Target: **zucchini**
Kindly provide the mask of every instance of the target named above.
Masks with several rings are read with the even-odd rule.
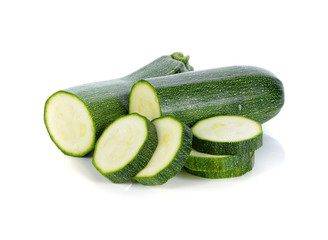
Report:
[[[144,117],[138,114],[130,114],[119,118],[107,127],[97,142],[92,163],[99,172],[110,180],[115,183],[127,182],[146,166],[156,149],[158,142],[156,129],[153,123],[152,123]]]
[[[166,183],[171,178],[181,171],[188,157],[191,150],[192,140],[192,133],[189,127],[177,120],[169,116],[156,119],[152,121],[156,128],[158,136],[158,145],[151,159],[145,168],[140,171],[134,178],[138,182],[145,185],[160,185]]]
[[[263,133],[261,124],[250,119],[240,116],[217,116],[198,121],[192,128],[193,136],[193,148],[200,152],[217,155],[237,155],[254,151],[263,145]]]
[[[189,173],[193,175],[205,178],[217,179],[220,178],[228,178],[241,176],[248,172],[252,170],[254,165],[254,161],[255,157],[254,152],[250,153],[248,153],[248,157],[244,158],[243,159],[243,160],[239,166],[232,169],[226,170],[220,170],[216,171],[208,170],[210,171],[202,170],[196,170],[185,166],[185,170]]]
[[[105,128],[118,117],[127,114],[129,92],[133,84],[142,78],[146,78],[167,75],[183,72],[194,69],[188,64],[189,57],[179,53],[175,53],[170,56],[163,56],[157,59],[131,74],[119,79],[91,83],[74,87],[64,90],[59,91],[50,96],[45,104],[44,115],[44,121],[48,132],[52,140],[63,153],[73,156],[83,156],[90,152],[94,147],[96,141]]]
[[[237,168],[242,165],[244,161],[249,161],[250,157],[250,154],[248,153],[243,154],[239,155],[216,155],[208,154],[196,151],[197,150],[192,149],[190,154],[185,164],[186,168],[198,171],[226,171],[231,170]]]
[[[273,74],[265,69],[249,66],[233,66],[200,71],[182,73],[178,75],[167,76],[144,79],[148,82],[142,81],[135,84],[132,89],[129,100],[129,113],[137,112],[151,119],[163,116],[171,115],[189,126],[193,125],[199,120],[210,117],[220,115],[240,115],[254,120],[263,123],[275,116],[281,109],[284,103],[284,94],[283,85],[279,79]]]

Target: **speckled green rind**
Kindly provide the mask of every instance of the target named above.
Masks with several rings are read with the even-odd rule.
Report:
[[[194,125],[199,120],[213,116],[222,115],[237,115],[244,116],[259,122],[263,123],[269,120],[279,113],[284,103],[284,91],[282,82],[272,73],[264,69],[251,66],[232,66],[227,67],[198,71],[182,73],[178,75],[150,78],[146,79],[156,90],[162,112],[162,116],[170,115],[190,126]]]
[[[114,172],[102,172],[100,168],[96,165],[95,160],[96,153],[97,149],[97,144],[96,144],[94,157],[92,162],[96,169],[104,176],[110,180],[114,183],[121,183],[129,181],[133,177],[140,171],[145,167],[151,158],[157,146],[158,142],[157,133],[154,124],[144,117],[136,113],[132,113],[135,115],[138,115],[144,119],[146,126],[147,124],[148,133],[147,137],[144,143],[137,154],[135,156],[129,163],[120,169]],[[119,118],[112,123],[113,124],[123,118],[132,114],[124,116]]]
[[[192,140],[192,133],[190,128],[186,125],[180,122],[179,122],[182,126],[183,127],[182,138],[180,145],[180,147],[177,152],[175,156],[167,167],[156,174],[156,175],[148,177],[134,177],[135,180],[144,185],[161,185],[165,183],[170,179],[175,176],[180,172],[184,165],[189,155],[191,150]],[[172,117],[168,116],[166,117],[161,117],[153,120],[153,122],[156,121],[160,120],[160,119],[169,117],[176,121],[179,121],[175,119]]]
[[[194,135],[193,139],[193,143],[192,145],[194,149],[200,152],[216,155],[238,155],[253,151],[254,151],[259,148],[263,145],[263,133],[260,134],[254,137],[243,141],[235,142],[215,142],[207,140],[201,139]]]
[[[90,83],[73,87],[59,91],[50,96],[45,105],[44,113],[45,111],[46,113],[47,103],[51,97],[60,92],[74,95],[84,103],[90,114],[94,123],[95,133],[93,142],[95,143],[105,128],[116,119],[121,116],[127,114],[128,108],[128,99],[130,90],[134,83],[141,79],[169,75],[188,71],[189,65],[184,56],[183,60],[176,59],[171,56],[166,55],[161,57],[160,57],[147,65],[132,73],[122,78],[111,80]],[[60,145],[55,142],[58,148],[64,153],[71,156],[83,156],[90,152],[95,147],[92,146],[79,154],[75,155],[67,151],[63,151]],[[51,130],[47,126],[46,120],[45,122],[49,135],[52,136]],[[54,141],[53,137],[50,138]]]
[[[190,154],[185,164],[185,167],[196,171],[227,171],[235,169],[243,165],[244,163],[245,162],[250,161],[251,155],[248,153],[240,155],[228,155],[224,156],[212,155],[214,157],[193,156],[195,155]]]
[[[225,171],[199,171],[187,168],[186,166],[185,169],[185,170],[189,173],[193,175],[205,178],[216,179],[225,178],[229,178],[241,176],[245,174],[253,169],[255,156],[254,157],[254,153],[249,160],[250,161],[243,162],[245,163],[241,166],[234,169],[229,170]]]
[[[259,134],[251,138],[245,139],[240,141],[228,142],[224,142],[212,141],[207,139],[201,138],[194,134],[193,139],[193,143],[192,145],[194,149],[200,152],[209,154],[218,155],[239,155],[252,152],[260,148],[263,144],[263,133],[261,124],[257,123],[260,129]],[[201,122],[201,120],[195,124],[191,129]],[[208,119],[204,119],[205,122]]]

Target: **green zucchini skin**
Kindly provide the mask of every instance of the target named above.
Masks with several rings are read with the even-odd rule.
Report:
[[[251,160],[251,154],[247,153],[240,155],[227,155],[223,156],[217,155],[212,155],[211,157],[207,156],[206,157],[193,155],[191,152],[185,164],[185,167],[192,170],[199,171],[217,172],[218,171],[227,171],[235,169],[241,166],[246,162]]]
[[[255,155],[254,152],[250,154],[250,156],[249,160],[245,160],[240,166],[233,169],[228,170],[224,171],[210,171],[196,170],[185,167],[185,170],[189,173],[193,175],[205,178],[215,179],[228,178],[236,177],[241,176],[245,174],[253,169],[255,159]]]
[[[282,82],[272,73],[264,69],[251,66],[233,66],[199,71],[182,73],[178,75],[160,77],[145,79],[155,88],[161,108],[162,116],[170,115],[190,126],[194,125],[199,120],[213,116],[220,115],[237,115],[246,117],[261,123],[266,122],[278,114],[284,104],[284,90]]]
[[[170,56],[166,55],[162,56],[136,71],[122,78],[97,82],[81,85],[58,91],[50,96],[46,102],[44,110],[45,114],[47,111],[47,104],[52,97],[59,93],[67,93],[75,96],[84,103],[90,114],[94,124],[95,134],[93,142],[95,143],[105,128],[116,119],[121,116],[127,114],[129,93],[132,85],[141,79],[146,78],[169,75],[183,72],[194,69],[188,64],[189,56],[183,57],[183,54],[179,53],[175,53]],[[46,119],[44,116],[44,121],[48,132],[52,139],[60,150],[65,154],[72,156],[83,156],[89,153],[94,147],[94,145],[81,154],[76,155],[64,150],[55,142],[51,132],[48,127]]]
[[[251,151],[254,151],[259,148],[263,145],[263,135],[262,133],[258,135],[245,141],[239,142],[222,142],[204,141],[203,139],[199,139],[198,137],[194,135],[193,140],[193,148],[198,151],[210,154],[219,155],[238,155],[248,153]]]
[[[115,183],[122,183],[126,182],[130,180],[140,171],[147,165],[153,154],[157,146],[158,142],[157,132],[154,124],[150,121],[142,116],[145,120],[146,125],[147,124],[148,133],[147,138],[145,142],[140,150],[136,155],[132,161],[122,168],[114,172],[109,172],[105,173],[100,170],[95,163],[95,158],[93,158],[93,164],[96,169],[104,176],[112,182]],[[118,121],[122,118],[129,115],[119,117],[116,121]],[[96,143],[95,150],[98,148]],[[138,113],[137,115],[141,116]]]
[[[183,129],[182,138],[181,142],[180,143],[180,147],[174,158],[168,166],[164,169],[155,175],[150,177],[134,177],[135,180],[140,183],[144,185],[162,185],[168,181],[170,179],[178,174],[184,166],[186,161],[187,160],[191,150],[192,143],[192,139],[193,137],[191,129],[186,125],[184,123],[180,122],[181,125]],[[155,121],[159,119],[169,117],[173,118],[169,116],[165,116],[167,117],[162,117],[152,120]]]

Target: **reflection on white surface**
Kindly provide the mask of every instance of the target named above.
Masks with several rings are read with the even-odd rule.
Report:
[[[275,168],[280,167],[281,167],[284,162],[285,158],[285,152],[283,146],[275,139],[268,135],[264,134],[263,142],[263,146],[255,152],[255,162],[254,167],[252,171],[255,174],[265,174],[265,172],[270,171]]]

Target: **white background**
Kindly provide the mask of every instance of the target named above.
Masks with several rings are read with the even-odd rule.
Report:
[[[328,16],[325,1],[233,1],[177,1],[66,1],[8,1],[0,2],[0,98],[1,110],[0,139],[1,143],[0,190],[0,239],[283,239],[327,239],[328,207],[327,107],[328,57]],[[180,51],[191,56],[190,61],[196,70],[233,65],[252,65],[265,68],[276,74],[284,84],[286,97],[283,109],[275,118],[264,124],[264,146],[256,152],[256,160],[254,170],[239,178],[217,180],[203,179],[182,172],[163,186],[148,187],[137,184],[113,184],[99,174],[91,164],[91,158],[74,158],[63,155],[50,140],[43,122],[43,110],[46,99],[55,91],[84,83],[122,77],[161,56],[170,54],[176,51]]]

